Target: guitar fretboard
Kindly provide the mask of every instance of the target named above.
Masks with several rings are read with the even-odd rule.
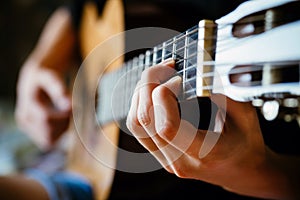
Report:
[[[103,76],[99,85],[99,94],[98,109],[101,109],[105,115],[101,115],[99,120],[102,124],[113,119],[118,120],[126,117],[129,110],[130,100],[133,94],[136,85],[141,76],[142,72],[147,68],[162,62],[165,60],[170,58],[174,59],[176,64],[175,68],[177,72],[176,74],[182,76],[182,93],[179,98],[183,100],[186,99],[196,97],[196,77],[198,62],[203,62],[203,53],[199,57],[199,52],[206,48],[204,43],[209,43],[210,46],[208,50],[212,55],[215,51],[211,47],[214,46],[211,41],[216,37],[208,34],[214,33],[215,25],[212,21],[204,20],[199,22],[199,24],[176,36],[156,46],[142,54],[123,64],[119,70],[106,74]],[[211,70],[211,66],[205,66]],[[211,79],[213,77],[207,77],[207,79]],[[101,96],[105,96],[105,98],[101,98]],[[206,81],[210,82],[212,81],[206,80]],[[105,102],[109,100],[111,102]]]
[[[253,13],[242,16],[236,22],[235,15],[229,15],[232,19],[218,20],[218,33],[216,34],[216,25],[213,21],[201,20],[198,25],[160,44],[127,62],[118,70],[104,75],[99,83],[98,108],[98,121],[102,124],[112,121],[117,121],[126,117],[131,103],[130,101],[137,83],[145,69],[170,58],[175,60],[176,75],[180,75],[182,79],[182,92],[179,97],[179,101],[197,97],[210,96],[211,92],[223,94],[237,101],[249,101],[255,99],[282,99],[286,97],[299,97],[300,70],[299,65],[300,56],[299,51],[300,15],[297,11],[300,5],[299,1],[291,1],[291,2],[267,9],[259,10]],[[218,44],[216,48],[216,39]]]

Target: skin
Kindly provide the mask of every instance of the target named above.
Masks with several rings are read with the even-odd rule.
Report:
[[[236,102],[220,94],[213,94],[210,99],[218,106],[219,110],[216,117],[214,131],[199,130],[187,121],[180,118],[178,107],[177,96],[180,91],[181,77],[171,77],[174,73],[174,62],[169,60],[144,71],[134,93],[131,106],[127,120],[127,126],[137,139],[146,149],[150,151],[168,172],[175,174],[179,177],[184,178],[196,179],[221,186],[227,190],[241,194],[258,197],[276,199],[295,199],[299,198],[299,184],[300,176],[298,168],[300,163],[299,158],[286,156],[277,154],[268,148],[264,143],[257,115],[255,110],[250,103],[244,103]],[[220,136],[217,142],[212,149],[208,149],[204,155],[200,153],[206,134],[215,134]],[[183,145],[184,141],[191,141],[187,144]]]
[[[17,176],[0,176],[0,199],[19,200],[49,200],[48,194],[46,192],[42,185],[36,181],[20,175],[15,175]]]
[[[136,137],[141,144],[151,152],[168,172],[173,173],[180,177],[201,180],[221,186],[230,191],[246,195],[269,198],[280,199],[299,199],[299,158],[280,155],[270,150],[264,143],[255,111],[250,104],[235,102],[221,95],[213,95],[212,99],[220,108],[216,120],[215,134],[219,134],[220,138],[212,150],[200,156],[199,152],[206,134],[208,134],[206,130],[198,130],[185,120],[180,119],[177,105],[176,96],[180,89],[180,78],[169,79],[173,74],[173,61],[152,67],[145,71],[136,89],[127,121],[127,126]],[[75,38],[69,13],[63,9],[59,9],[49,20],[36,47],[24,64],[20,73],[17,90],[18,96],[16,107],[16,118],[18,123],[40,148],[46,150],[51,148],[57,142],[68,126],[71,114],[71,100],[65,82],[64,74],[68,71],[71,64],[75,42]],[[45,190],[39,183],[23,176],[0,177],[0,199],[36,199],[45,200],[49,199]],[[183,145],[180,141],[191,141],[190,145]],[[222,104],[219,100],[226,98],[226,105]]]
[[[63,8],[57,10],[48,21],[35,48],[25,62],[21,69],[17,86],[17,98],[15,114],[18,125],[42,150],[47,150],[51,148],[61,136],[68,126],[71,114],[71,100],[68,89],[66,84],[64,74],[70,69],[74,48],[75,38],[69,12]]]
[[[68,127],[71,114],[71,100],[64,76],[70,69],[72,65],[74,51],[75,37],[71,21],[70,13],[65,8],[60,8],[51,16],[47,23],[35,48],[25,62],[21,69],[17,86],[17,98],[15,114],[18,125],[35,143],[40,149],[45,151],[51,149],[63,134]],[[48,194],[40,183],[34,180],[20,174],[6,176],[0,176],[0,199],[19,200],[36,200],[49,200]]]

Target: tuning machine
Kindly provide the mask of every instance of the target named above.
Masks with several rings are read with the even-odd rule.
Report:
[[[257,98],[252,100],[252,106],[260,108],[262,114],[266,120],[271,121],[277,118],[281,118],[287,122],[292,122],[290,121],[296,120],[300,127],[300,97],[295,96],[297,97],[289,97],[274,99]]]

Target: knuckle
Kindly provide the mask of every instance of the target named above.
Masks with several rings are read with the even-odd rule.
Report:
[[[180,166],[174,165],[173,168],[173,170],[176,176],[178,176],[180,178],[189,178],[188,173],[187,174],[188,170],[187,170],[182,166]]]
[[[164,167],[167,172],[173,174],[174,174],[174,172],[170,166],[166,166]]]
[[[128,116],[126,123],[127,128],[132,132],[135,132],[139,129],[136,127],[140,126],[140,124],[136,116]]]
[[[149,99],[144,99],[143,103],[139,105],[137,112],[137,119],[140,125],[147,126],[151,123],[151,118],[153,114],[153,110],[152,101]]]
[[[146,126],[150,124],[150,120],[151,121],[149,116],[147,112],[143,111],[139,111],[138,114],[137,119],[138,123],[144,126]]]
[[[144,80],[149,80],[150,78],[151,77],[156,74],[156,72],[155,68],[151,67],[146,69],[142,72],[141,77],[141,79]]]
[[[170,92],[168,88],[165,87],[160,85],[161,86],[157,86],[153,91],[152,95],[152,99],[163,99],[168,95],[169,95]]]
[[[176,136],[177,132],[177,126],[174,122],[170,121],[166,121],[163,125],[163,126],[158,133],[162,138],[168,141],[170,141]]]

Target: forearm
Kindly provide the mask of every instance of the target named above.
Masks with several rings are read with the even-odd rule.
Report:
[[[0,199],[19,200],[49,200],[49,198],[46,192],[46,191],[41,184],[36,181],[32,179],[30,179],[20,175],[15,175],[17,176],[1,176],[0,179]]]
[[[66,8],[60,8],[54,12],[47,22],[34,49],[28,58],[25,66],[30,65],[27,63],[35,63],[35,66],[40,66],[49,68],[61,71],[66,71],[71,66],[70,63],[74,57],[74,52],[76,39],[74,29],[72,25],[72,21],[70,13]]]

